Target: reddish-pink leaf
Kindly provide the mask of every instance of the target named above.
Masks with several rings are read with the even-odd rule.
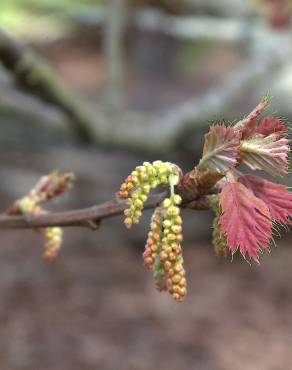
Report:
[[[265,203],[254,195],[252,191],[248,189],[242,184],[238,182],[227,182],[223,187],[219,198],[221,208],[223,213],[220,220],[220,228],[221,234],[227,236],[227,243],[233,255],[239,248],[243,256],[247,256],[258,262],[259,251],[264,250],[269,248],[269,242],[272,236],[272,224],[269,210]]]
[[[264,110],[268,105],[270,101],[270,97],[264,97],[260,102],[253,110],[248,116],[236,123],[235,127],[234,125],[234,130],[239,131],[242,133],[242,138],[245,139],[251,136],[255,133],[256,127],[257,122],[259,117]]]
[[[292,193],[290,193],[285,185],[279,184],[274,183],[260,177],[252,175],[244,175],[239,178],[238,181],[245,185],[248,188],[252,190],[255,196],[263,200],[268,207],[270,211],[272,218],[277,221],[286,224],[292,224],[290,220],[289,220],[292,216]]]
[[[241,134],[235,131],[231,128],[224,125],[218,125],[211,126],[209,133],[205,136],[205,142],[203,150],[203,156],[200,162],[198,167],[203,170],[210,169],[214,170],[220,173],[225,174],[229,170],[234,167],[237,163],[237,158],[240,146],[240,142]]]
[[[266,117],[261,121],[259,125],[256,129],[256,133],[263,134],[261,135],[267,136],[274,133],[280,136],[286,133],[288,129],[284,122],[280,119],[276,117]]]
[[[257,122],[258,122],[257,118],[256,118],[249,120],[246,124],[243,130],[242,131],[242,140],[248,138],[256,133],[257,127]]]

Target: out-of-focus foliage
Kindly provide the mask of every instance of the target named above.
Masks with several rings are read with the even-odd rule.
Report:
[[[67,33],[72,29],[72,25],[68,19],[63,17],[64,12],[76,9],[82,6],[91,5],[102,5],[106,3],[106,0],[1,0],[0,5],[0,23],[2,27],[9,31],[17,34],[21,36],[34,38],[37,34],[40,39],[42,34],[47,38],[53,38]]]

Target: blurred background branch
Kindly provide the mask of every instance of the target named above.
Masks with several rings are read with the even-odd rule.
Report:
[[[127,0],[109,0],[106,15],[106,19],[103,26],[104,28],[104,50],[107,66],[107,75],[106,98],[110,111],[119,110],[122,108],[123,102],[123,85],[125,73],[125,66],[124,55],[125,51],[123,46],[126,32],[127,20]]]
[[[106,67],[105,89],[105,99],[99,99],[99,103],[86,101],[79,96],[73,95],[60,81],[47,64],[28,48],[21,45],[1,30],[0,37],[0,57],[4,65],[13,73],[18,84],[21,88],[59,108],[66,116],[70,123],[73,132],[81,139],[107,147],[126,148],[131,150],[158,153],[168,150],[186,147],[195,143],[188,140],[190,132],[202,132],[207,129],[206,124],[215,118],[232,111],[231,106],[242,99],[255,86],[262,86],[262,95],[268,91],[280,69],[289,63],[291,52],[291,38],[288,32],[276,32],[264,24],[250,20],[250,11],[244,9],[243,4],[238,1],[240,11],[236,17],[222,18],[221,7],[207,1],[205,10],[203,3],[184,2],[182,7],[175,3],[169,15],[165,10],[170,6],[168,2],[162,2],[162,8],[154,7],[145,9],[138,4],[132,10],[124,1],[110,0],[107,7],[92,5],[68,8],[57,7],[60,11],[72,16],[71,20],[86,22],[90,30],[103,29],[103,48]],[[134,109],[127,103],[127,55],[126,40],[133,33],[138,31],[148,34],[158,35],[191,42],[195,40],[215,40],[223,44],[227,42],[240,43],[247,57],[217,82],[194,97],[188,96],[182,101],[158,112],[145,112]],[[15,92],[12,97],[8,88],[1,100],[2,109],[6,108],[24,111],[32,115],[43,116],[44,121],[50,122],[52,115],[50,110],[44,110],[42,106],[26,105],[28,101]],[[183,8],[192,9],[192,5],[200,15],[185,15]],[[54,114],[54,119],[63,120],[60,116]],[[42,9],[46,9],[46,5],[36,4]],[[204,11],[215,15],[201,15]]]
[[[47,102],[56,106],[62,110],[68,116],[72,129],[80,140],[87,142],[91,142],[91,125],[88,116],[79,98],[73,96],[61,83],[50,67],[42,60],[31,51],[0,30],[0,58],[3,64],[13,75],[18,86],[25,91],[42,99]]]

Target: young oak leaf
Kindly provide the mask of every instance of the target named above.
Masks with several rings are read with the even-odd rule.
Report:
[[[284,122],[280,119],[276,117],[268,116],[263,119],[257,127],[255,132],[264,136],[268,136],[273,133],[279,135],[279,136],[284,135],[287,133],[288,129]]]
[[[253,110],[249,115],[238,122],[237,122],[235,126],[233,127],[235,131],[240,131],[242,134],[242,139],[245,139],[251,136],[256,132],[258,119],[261,114],[269,104],[271,99],[269,96],[265,96],[260,102]]]
[[[268,206],[273,220],[277,221],[283,224],[292,224],[290,220],[292,217],[292,193],[290,193],[285,185],[279,184],[274,183],[260,177],[252,175],[245,175],[238,178],[238,181],[244,185],[252,191],[256,197],[260,198]]]
[[[257,135],[241,142],[240,151],[241,158],[242,162],[249,166],[253,170],[263,170],[269,174],[273,176],[282,176],[286,174],[288,170],[288,165],[289,143],[286,138],[281,138],[275,133],[265,137],[261,135]]]
[[[209,132],[205,137],[205,141],[203,151],[203,156],[198,166],[199,170],[211,169],[223,174],[232,168],[237,164],[237,159],[238,153],[240,146],[240,142],[241,134],[233,130],[233,129],[222,124],[218,124],[211,127]]]
[[[265,203],[254,195],[252,191],[247,189],[242,183],[236,182],[227,182],[223,187],[219,199],[220,205],[223,213],[220,220],[220,229],[222,236],[226,235],[227,239],[227,244],[233,255],[238,248],[243,256],[247,256],[256,261],[258,261],[259,252],[269,248],[269,242],[272,236],[272,224],[269,210]]]

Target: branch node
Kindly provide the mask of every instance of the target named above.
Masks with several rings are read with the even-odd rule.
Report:
[[[101,224],[101,220],[95,220],[91,219],[87,221],[87,223],[91,230],[95,231],[99,229]]]

